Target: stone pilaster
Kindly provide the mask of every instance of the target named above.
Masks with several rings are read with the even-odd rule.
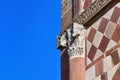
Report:
[[[57,48],[66,48],[67,50],[67,52],[69,56],[69,69],[70,73],[69,74],[70,78],[68,79],[73,80],[85,80],[85,35],[86,31],[84,27],[81,25],[77,23],[73,23],[71,27],[64,32],[61,36],[58,36],[57,43]]]

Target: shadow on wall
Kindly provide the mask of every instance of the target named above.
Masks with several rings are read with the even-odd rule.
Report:
[[[67,53],[67,52],[66,48],[65,50],[60,50],[64,52],[61,52],[62,56],[61,54],[61,80],[69,80],[69,57]]]

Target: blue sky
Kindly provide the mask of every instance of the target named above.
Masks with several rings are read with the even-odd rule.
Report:
[[[0,80],[60,80],[60,55],[59,50],[56,50],[56,37],[60,32],[60,0],[0,0]]]

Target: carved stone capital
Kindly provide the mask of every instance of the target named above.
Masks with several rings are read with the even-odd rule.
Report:
[[[60,36],[58,36],[57,41],[57,46],[58,44],[57,48],[59,48],[63,47],[67,48],[68,53],[70,58],[79,57],[84,57],[85,55],[85,35],[86,31],[84,27],[81,25],[77,23],[73,23],[71,27],[68,29],[67,29],[65,33]]]
[[[68,43],[72,45],[68,45],[67,49],[70,59],[76,57],[84,57],[85,55],[85,36],[86,32],[85,28],[81,25],[77,23],[74,23],[73,26],[72,31],[74,32],[71,34],[71,38],[69,39],[72,39],[70,43]]]
[[[57,48],[62,47],[66,47],[67,41],[66,37],[66,33],[62,34],[61,36],[57,36]]]

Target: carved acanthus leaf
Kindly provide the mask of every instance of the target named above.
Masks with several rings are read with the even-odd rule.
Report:
[[[85,33],[86,31],[83,26],[78,24],[79,23],[74,23],[73,26],[71,26],[68,30],[67,28],[66,33],[62,34],[59,38],[58,36],[59,39],[58,40],[59,45],[62,47],[66,47],[70,58],[77,57],[84,57],[85,53]]]

